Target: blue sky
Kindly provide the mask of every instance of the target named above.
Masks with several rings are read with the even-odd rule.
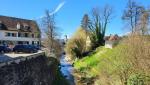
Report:
[[[113,34],[117,34],[121,35],[127,32],[128,31],[124,30],[124,24],[122,20],[121,21],[121,16],[123,11],[126,6],[127,0],[1,0],[0,5],[0,15],[11,16],[28,19],[38,20],[37,19],[44,15],[46,9],[47,9],[54,12],[54,9],[56,14],[56,19],[57,25],[60,29],[62,36],[66,34],[70,36],[71,35],[73,34],[80,25],[81,20],[84,14],[86,13],[90,14],[91,9],[94,7],[102,7],[106,4],[108,4],[112,6],[114,10],[113,16],[115,17],[111,20],[111,22],[108,26],[106,35]],[[149,4],[149,8],[150,6],[150,0],[136,0],[138,3],[148,7]]]

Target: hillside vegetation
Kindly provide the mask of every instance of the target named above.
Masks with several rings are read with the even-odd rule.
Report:
[[[93,83],[88,85],[150,85],[150,65],[149,61],[150,51],[150,45],[148,40],[146,37],[138,36],[129,36],[129,38],[126,38],[123,40],[121,42],[118,46],[112,49],[107,49],[103,47],[100,47],[95,50],[92,54],[82,59],[76,61],[74,65],[76,70],[75,76],[80,79],[79,80],[78,82],[83,83],[80,85],[84,85],[84,83]]]

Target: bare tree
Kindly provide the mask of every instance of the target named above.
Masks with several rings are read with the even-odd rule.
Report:
[[[111,19],[112,19],[112,15],[113,11],[112,12],[112,7],[108,6],[110,5],[105,5],[105,7],[100,10],[97,8],[93,8],[92,12],[92,16],[91,23],[89,27],[89,28],[91,32],[92,37],[91,37],[94,41],[95,45],[98,45],[96,47],[99,45],[104,45],[104,37],[106,32],[107,26]]]
[[[112,7],[111,7],[108,5],[107,4],[104,8],[102,18],[100,18],[104,21],[101,21],[102,27],[102,32],[104,34],[102,34],[104,38],[106,31],[106,29],[108,24],[112,18],[112,14],[113,12]]]
[[[46,43],[46,47],[49,49],[50,53],[54,53],[57,57],[59,57],[61,52],[60,53],[61,49],[61,46],[57,38],[58,37],[58,33],[57,28],[55,22],[55,15],[50,15],[50,13],[47,9],[45,14],[47,15],[43,18],[43,25],[45,29],[45,32],[47,37],[45,41]]]
[[[139,23],[140,27],[139,25],[140,29],[138,30],[140,31],[142,35],[148,34],[149,31],[148,28],[150,15],[148,10],[145,10],[141,16],[140,21],[140,25]]]
[[[43,23],[45,30],[45,32],[49,41],[49,49],[52,50],[53,46],[53,41],[55,37],[55,33],[56,35],[55,30],[56,29],[55,24],[54,15],[50,15],[49,13],[50,13],[47,9],[45,13],[46,15],[43,19]]]
[[[132,34],[135,30],[134,30],[136,27],[140,18],[141,14],[143,13],[144,7],[139,5],[134,1],[133,0],[129,0],[127,6],[127,7],[124,11],[123,16],[122,14],[122,19],[128,23],[129,25],[130,23],[131,28],[130,26],[131,30]]]

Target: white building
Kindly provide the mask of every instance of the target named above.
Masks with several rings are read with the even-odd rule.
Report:
[[[105,41],[105,48],[111,48],[112,49],[114,45],[115,41]]]
[[[7,45],[14,44],[12,45],[19,44],[35,44],[39,45],[40,43],[41,33],[39,28],[36,22],[32,20],[22,19],[13,17],[1,16],[0,17],[0,45]]]
[[[112,49],[115,45],[116,44],[119,42],[119,36],[117,35],[112,35],[105,37],[105,48],[111,48]]]

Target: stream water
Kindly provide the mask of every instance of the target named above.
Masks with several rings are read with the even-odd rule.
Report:
[[[70,84],[71,85],[75,85],[74,78],[72,74],[73,70],[73,68],[71,64],[65,60],[65,55],[63,55],[60,60],[61,67],[61,71],[62,73],[66,78],[66,79]]]

